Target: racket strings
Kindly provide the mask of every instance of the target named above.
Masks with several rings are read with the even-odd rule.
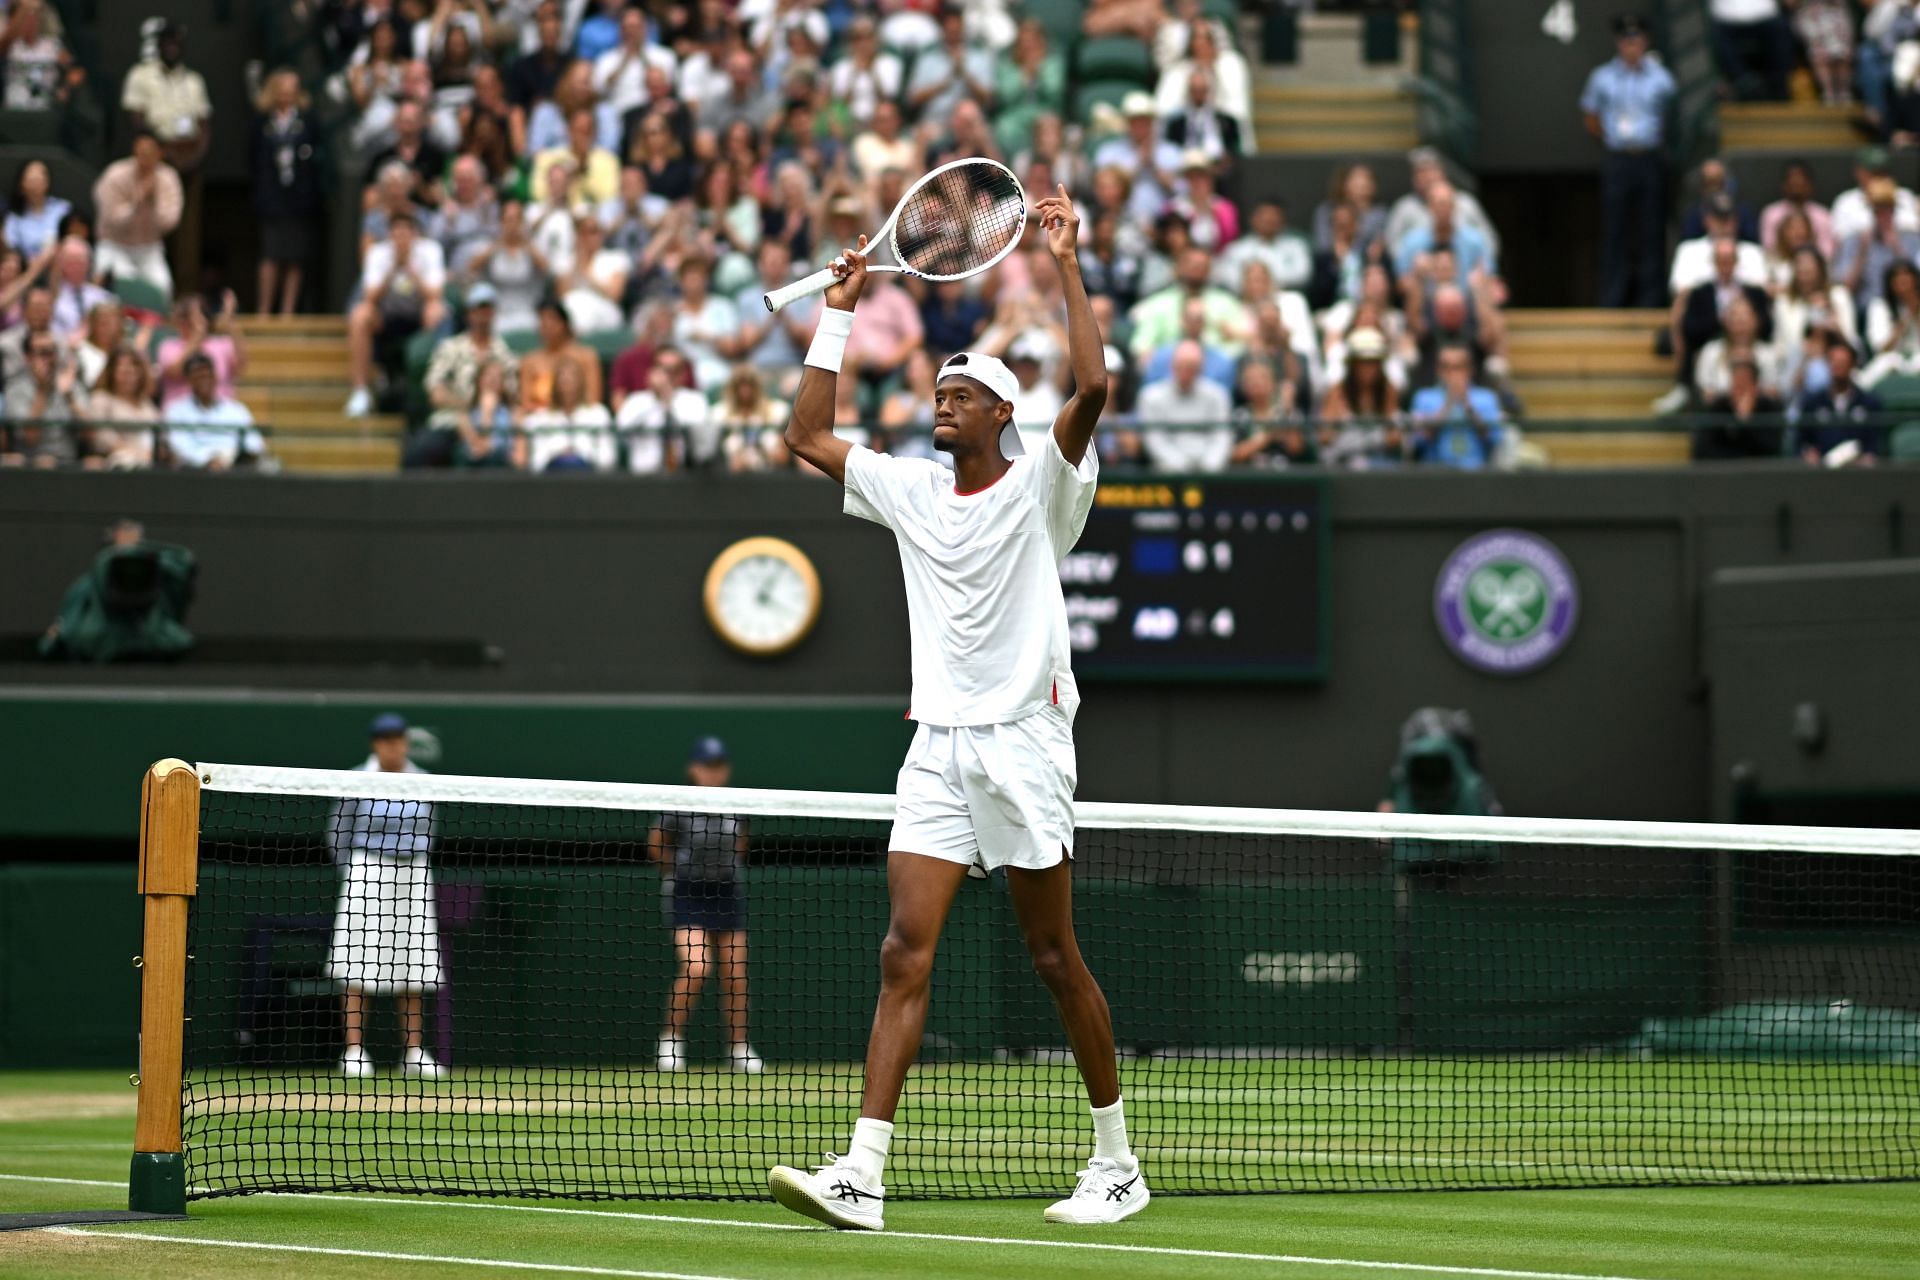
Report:
[[[997,164],[982,162],[961,165],[934,176],[908,196],[893,230],[895,255],[901,265],[921,275],[940,277],[964,276],[995,259],[1019,237],[1026,218],[1025,194],[1012,174]]]

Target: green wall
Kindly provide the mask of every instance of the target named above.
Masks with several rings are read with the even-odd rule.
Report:
[[[135,1066],[139,974],[131,962],[140,949],[140,904],[130,866],[73,866],[0,864],[0,1067],[22,1068]]]

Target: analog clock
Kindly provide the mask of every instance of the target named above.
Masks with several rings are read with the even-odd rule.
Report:
[[[812,563],[797,547],[779,538],[762,536],[744,539],[728,547],[715,559],[706,576],[703,595],[707,616],[716,633],[732,647],[751,656],[771,657],[791,650],[807,636],[817,620],[821,603],[820,581]]]

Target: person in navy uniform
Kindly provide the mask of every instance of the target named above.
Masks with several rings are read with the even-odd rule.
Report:
[[[724,814],[662,812],[648,836],[649,855],[667,877],[663,887],[678,965],[657,1047],[657,1068],[664,1072],[678,1072],[686,1067],[685,1026],[710,973],[717,973],[729,1064],[736,1072],[759,1073],[765,1064],[747,1040],[748,1006],[746,912],[743,872],[749,837],[744,819]],[[697,787],[725,787],[732,777],[729,755],[723,740],[709,735],[695,742],[687,768],[688,780]]]
[[[1588,132],[1601,141],[1607,152],[1601,171],[1602,225],[1600,305],[1610,307],[1658,307],[1664,305],[1666,197],[1664,146],[1668,111],[1677,90],[1672,76],[1650,50],[1647,26],[1637,15],[1622,15],[1615,18],[1616,57],[1590,73],[1579,103]]]

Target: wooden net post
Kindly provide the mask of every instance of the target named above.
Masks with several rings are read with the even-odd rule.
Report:
[[[182,1138],[182,1077],[185,1019],[184,1009],[189,905],[197,889],[200,799],[200,781],[193,767],[178,759],[164,759],[151,766],[142,785],[138,891],[144,898],[143,944],[135,964],[142,971],[137,1120],[129,1186],[129,1209],[160,1214],[184,1214],[186,1193]]]

